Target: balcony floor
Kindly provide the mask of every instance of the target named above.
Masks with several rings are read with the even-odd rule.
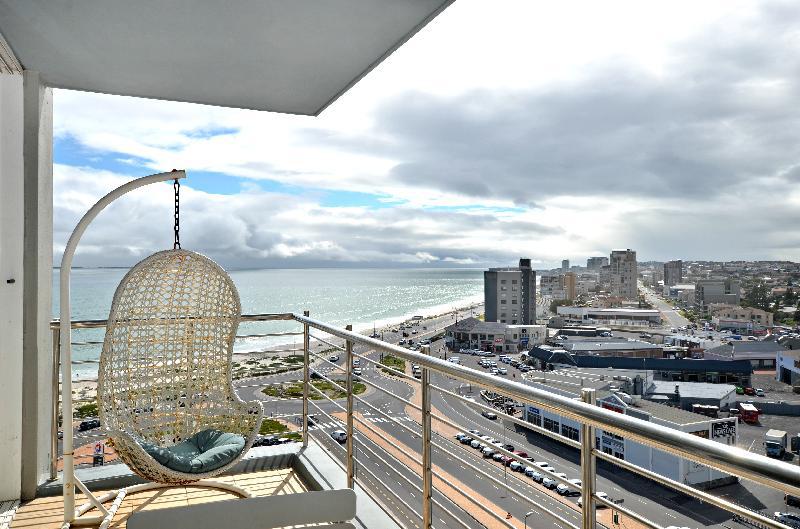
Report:
[[[236,498],[233,494],[204,488],[186,487],[176,487],[167,489],[143,492],[126,496],[109,528],[125,529],[128,516],[137,511],[190,505]],[[233,483],[248,490],[253,496],[266,496],[280,494],[288,494],[307,491],[307,487],[292,468],[284,468],[218,477],[218,481]],[[63,522],[63,501],[61,496],[49,496],[35,499],[20,506],[10,526],[13,529],[29,528],[54,529],[60,528]],[[81,494],[76,497],[76,505],[83,505],[85,497]]]

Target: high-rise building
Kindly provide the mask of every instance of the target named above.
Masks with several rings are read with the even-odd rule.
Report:
[[[675,260],[664,263],[664,282],[665,286],[673,286],[681,283],[683,278],[682,271],[682,260]]]
[[[601,267],[609,265],[609,261],[608,257],[602,256],[596,257],[591,257],[587,259],[587,269],[590,270],[599,271]]]
[[[568,259],[564,259],[566,260],[562,260],[561,267],[562,272],[566,272],[568,269],[569,271],[570,263]]]
[[[517,268],[491,268],[484,273],[485,317],[486,321],[525,325],[536,324],[536,273],[531,267],[531,260],[522,258]]]
[[[637,283],[638,273],[637,267],[636,252],[630,249],[624,250],[613,250],[609,259],[611,290],[612,295],[628,299],[638,299],[638,287]]]
[[[565,299],[571,300],[575,300],[577,296],[576,289],[576,274],[572,272],[566,272],[563,276],[564,291]]]
[[[546,275],[541,277],[540,280],[539,291],[541,295],[555,299],[565,299],[564,294],[564,288],[563,275],[557,274],[559,275]]]

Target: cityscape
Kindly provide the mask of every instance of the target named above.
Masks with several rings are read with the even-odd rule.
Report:
[[[487,0],[189,1],[0,0],[0,507],[0,529],[291,529],[800,529],[800,105],[800,3],[783,0],[492,2]]]

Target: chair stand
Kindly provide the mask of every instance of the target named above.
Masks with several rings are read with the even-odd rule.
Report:
[[[147,491],[172,488],[178,486],[174,484],[150,483],[144,483],[123,488],[109,492],[96,499],[101,504],[114,500],[112,504],[107,510],[107,515],[82,516],[96,506],[91,502],[87,502],[76,509],[75,518],[70,522],[66,522],[62,525],[62,529],[69,529],[70,527],[99,525],[99,529],[107,529],[119,508],[127,495]],[[235,494],[243,498],[250,498],[251,494],[243,488],[232,484],[214,480],[201,480],[184,485],[186,487],[194,487],[215,489]]]

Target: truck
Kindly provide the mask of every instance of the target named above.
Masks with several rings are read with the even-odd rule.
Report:
[[[752,424],[756,424],[759,422],[759,418],[760,412],[753,404],[741,402],[738,402],[739,413],[741,418],[744,422]]]
[[[788,437],[787,432],[775,429],[771,429],[765,433],[764,442],[765,452],[768,457],[783,459],[787,446],[787,441]]]

